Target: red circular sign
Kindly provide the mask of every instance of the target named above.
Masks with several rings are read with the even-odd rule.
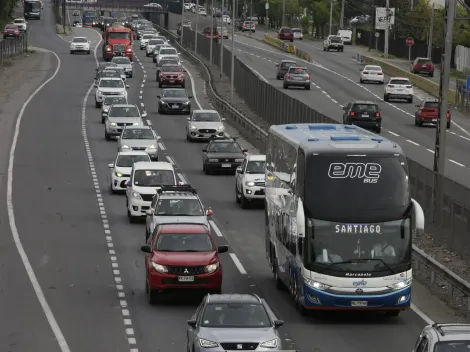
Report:
[[[408,37],[406,40],[406,44],[409,46],[413,46],[414,44],[414,39],[412,37]]]

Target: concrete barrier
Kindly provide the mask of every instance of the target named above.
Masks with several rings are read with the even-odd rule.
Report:
[[[439,97],[439,84],[432,81],[391,64],[378,58],[364,56],[364,64],[377,65],[381,66],[384,72],[388,75],[392,77],[405,77],[409,79],[412,83],[412,84],[435,97]],[[456,103],[456,94],[455,90],[448,90],[448,97],[449,103],[454,104]]]
[[[313,60],[310,54],[301,50],[297,48],[296,49],[295,55],[300,58],[306,61],[310,62],[314,61]]]
[[[285,42],[276,38],[270,36],[266,34],[264,37],[264,42],[265,42],[270,45],[278,48],[284,50],[284,46]]]
[[[278,48],[288,53],[294,54],[296,56],[306,61],[311,62],[313,61],[311,55],[299,49],[294,45],[273,37],[266,34],[264,37],[264,42],[270,45]]]

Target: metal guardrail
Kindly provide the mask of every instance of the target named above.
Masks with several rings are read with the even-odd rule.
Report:
[[[161,8],[148,6],[138,5],[132,5],[120,4],[120,5],[101,3],[72,3],[66,2],[66,9],[71,10],[80,10],[82,11],[87,10],[106,11],[113,12],[136,13],[157,13],[162,14],[167,13],[167,10]]]
[[[444,300],[451,306],[458,308],[464,308],[466,317],[470,318],[470,284],[413,244],[413,273],[415,278],[427,285],[430,291]],[[205,74],[205,79],[208,83],[209,89],[208,93],[213,97],[217,108],[224,114],[228,114],[231,119],[246,131],[247,129],[251,130],[250,134],[258,144],[264,142],[267,136],[267,132],[261,127],[257,125],[232,106],[221,97],[217,93],[213,83],[213,76],[206,64],[196,56],[185,48],[180,45],[178,36],[171,32],[157,25],[158,30],[168,37],[178,48],[183,54],[198,64]],[[260,79],[256,74],[252,72],[254,76]]]
[[[4,61],[16,56],[23,54],[27,51],[28,45],[27,34],[23,34],[19,37],[13,38],[7,38],[0,42],[0,63],[4,62]]]

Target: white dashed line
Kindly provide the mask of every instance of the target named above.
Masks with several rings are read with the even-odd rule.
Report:
[[[427,148],[426,148],[427,151],[433,153],[434,155],[435,151]]]
[[[173,166],[175,164],[173,160],[170,156],[166,156],[166,158],[170,164],[171,163]]]
[[[165,150],[165,147],[163,143],[158,143],[158,146],[160,150]]]
[[[181,173],[177,173],[178,178],[179,178],[182,183],[187,184],[187,182],[185,178]]]
[[[419,146],[421,146],[419,144],[415,142],[408,139],[406,139],[406,141],[414,145]]]
[[[219,237],[223,237],[223,234],[222,233],[216,224],[213,220],[209,220],[209,222],[216,235]]]
[[[244,275],[247,274],[247,273],[242,264],[238,258],[235,253],[229,253],[229,254],[232,259],[232,260],[239,271],[240,273]]]
[[[465,165],[454,160],[450,159],[448,159],[449,161],[461,167],[465,167]]]
[[[141,96],[143,94],[143,90],[139,90],[141,91],[139,92]]]
[[[387,132],[397,137],[401,136],[400,135],[396,133],[389,130]]]

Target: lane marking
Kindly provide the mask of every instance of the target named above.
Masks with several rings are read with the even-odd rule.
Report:
[[[197,97],[195,86],[195,79],[194,81],[193,76],[191,73],[187,68],[188,67],[183,66],[183,67],[186,71],[187,74],[188,72],[189,79],[190,77],[192,91],[193,95],[193,97],[197,105],[200,110],[203,109],[202,106],[199,101]]]
[[[406,141],[417,146],[421,146],[419,144],[411,140],[407,139],[406,140]]]
[[[211,227],[214,231],[218,238],[219,237],[223,237],[223,234],[222,233],[216,224],[213,220],[209,220],[209,224],[210,222]]]
[[[169,163],[172,163],[170,164],[174,165],[174,161],[173,160],[170,156],[166,156],[167,159]]]
[[[122,297],[125,297],[124,287],[122,283],[121,271],[118,269],[117,256],[115,251],[107,214],[101,193],[98,176],[95,165],[87,132],[87,121],[86,110],[89,97],[94,87],[94,82],[86,93],[82,103],[81,120],[81,125],[82,135],[88,160],[92,178],[100,212],[102,223],[111,263],[111,267],[113,268],[113,277],[118,296],[120,299],[120,304],[123,321],[124,322],[125,334],[131,352],[133,351],[138,352],[136,346],[137,342],[134,334],[134,330],[131,324],[126,324],[131,322],[130,320],[126,320],[130,315],[127,301]],[[97,68],[99,65],[99,61],[96,48],[99,46],[102,41],[100,36],[100,40],[95,48],[94,57]],[[94,31],[99,35],[100,35],[95,29]]]
[[[389,130],[387,130],[387,132],[397,137],[401,136],[400,135],[396,133]]]
[[[254,74],[264,81],[264,82],[269,84],[268,80],[261,74],[253,68],[250,66],[246,65]]]
[[[163,143],[158,143],[159,149],[161,150],[165,150],[165,147]]]
[[[246,275],[247,273],[242,264],[238,258],[235,253],[229,253],[229,254],[232,259],[232,260],[239,271],[242,275]]]
[[[431,325],[435,323],[430,317],[421,310],[413,303],[411,303],[411,309],[422,319],[428,324]]]
[[[465,165],[456,161],[452,159],[448,159],[449,161],[461,167],[465,167]]]
[[[430,149],[426,148],[427,151],[433,153],[435,153],[435,151]]]
[[[184,176],[182,175],[184,174],[178,173],[177,174],[177,175],[181,182],[184,182],[182,183],[187,184],[187,182]]]
[[[23,105],[18,115],[15,127],[14,134],[10,150],[8,166],[7,189],[7,203],[8,219],[10,228],[14,242],[29,279],[33,287],[34,291],[43,311],[60,348],[61,352],[70,352],[70,348],[48,303],[29,259],[23,246],[18,229],[16,224],[15,213],[13,202],[13,178],[15,155],[21,123],[26,109],[33,98],[50,82],[57,76],[61,66],[61,61],[59,57],[55,52],[44,49],[42,50],[52,53],[57,60],[57,67],[51,77],[44,82],[31,94]]]

